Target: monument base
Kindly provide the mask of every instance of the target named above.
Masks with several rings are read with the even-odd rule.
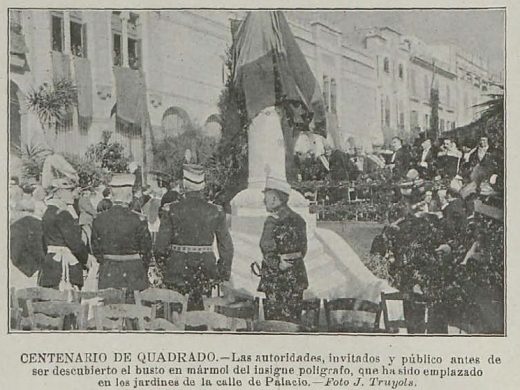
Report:
[[[393,291],[386,281],[378,278],[367,269],[359,257],[348,244],[337,234],[329,230],[316,228],[316,215],[309,213],[308,201],[298,192],[292,190],[289,200],[289,206],[303,217],[307,224],[308,251],[304,259],[308,275],[309,287],[304,293],[305,298],[315,298],[328,299],[342,297],[356,298],[379,302],[381,291]],[[232,269],[232,285],[236,289],[253,296],[263,296],[257,290],[259,279],[251,270],[251,263],[256,262],[261,263],[262,259],[259,243],[267,213],[263,201],[263,193],[261,187],[253,187],[240,192],[232,201],[231,205],[232,211],[230,232],[234,241],[235,252]]]

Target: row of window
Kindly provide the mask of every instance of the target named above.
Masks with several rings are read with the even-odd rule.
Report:
[[[390,103],[387,98],[385,105],[382,101],[381,109],[382,117],[382,124],[387,127],[391,127],[391,112]],[[456,122],[443,119],[439,119],[439,127],[440,131],[445,131],[456,128]],[[412,129],[421,128],[421,124],[419,122],[419,115],[417,111],[413,110],[410,113],[410,128]],[[399,111],[399,107],[397,105],[396,108],[398,121],[397,126],[400,130],[405,130],[405,115],[403,111]],[[430,114],[425,114],[423,118],[422,129],[430,129]]]
[[[127,23],[127,53],[128,65],[130,68],[137,69],[141,67],[141,35],[138,26],[138,15],[130,13]],[[70,52],[73,56],[88,58],[87,45],[87,24],[81,20],[81,16],[75,14],[71,14],[70,19]],[[112,30],[112,57],[114,66],[124,66],[123,62],[122,21],[119,11],[113,11],[112,16],[111,28]],[[51,12],[51,46],[53,51],[61,52],[65,52],[65,29],[63,12]]]
[[[383,63],[383,69],[385,73],[390,74],[390,61],[388,57],[385,57]],[[402,63],[398,64],[398,75],[399,79],[404,80],[404,67]]]
[[[323,92],[324,102],[326,110],[335,113],[337,112],[337,84],[334,78],[329,79],[328,75],[323,75]]]
[[[451,88],[447,83],[443,88],[441,87],[438,79],[434,80],[433,87],[439,91],[439,95],[441,103],[445,103],[447,106],[451,106]],[[409,75],[409,83],[412,96],[418,96],[417,82],[417,78],[415,70],[411,68]],[[430,100],[430,92],[432,87],[430,78],[425,74],[423,77],[423,98]]]

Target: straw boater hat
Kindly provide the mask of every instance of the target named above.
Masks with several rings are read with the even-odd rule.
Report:
[[[289,195],[291,191],[291,187],[290,186],[285,180],[273,177],[268,176],[266,179],[266,183],[265,185],[264,192],[265,192],[269,190],[276,190],[286,194]]]
[[[192,191],[200,191],[204,189],[205,185],[205,175],[204,170],[201,165],[193,164],[184,164],[183,169],[183,185],[185,190],[189,192]]]

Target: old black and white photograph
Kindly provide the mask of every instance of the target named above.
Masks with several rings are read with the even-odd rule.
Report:
[[[60,332],[142,332],[288,334],[342,334],[468,336],[504,336],[506,307],[505,194],[505,8],[434,9],[180,9],[10,8],[8,12],[8,100],[8,216],[8,313],[9,333]]]

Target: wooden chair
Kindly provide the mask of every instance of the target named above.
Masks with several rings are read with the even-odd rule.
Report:
[[[97,327],[95,320],[95,307],[100,306],[114,304],[123,304],[127,303],[127,295],[125,289],[108,288],[96,291],[80,291],[75,294],[76,298],[83,306],[87,307],[86,324],[87,329],[96,329]]]
[[[301,316],[298,331],[316,332],[319,330],[320,310],[321,299],[317,298],[315,299],[307,299],[302,301],[301,308]],[[265,315],[264,311],[266,298],[260,298],[256,297],[254,301],[254,307],[257,314],[254,319],[257,323],[262,323],[266,322],[266,327],[271,321],[275,321],[275,327],[277,323],[283,322],[285,321],[271,320],[265,320]],[[259,305],[261,301],[262,305]]]
[[[222,314],[206,311],[187,311],[185,314],[185,322],[186,330],[199,331],[233,331],[248,330],[248,326],[246,320],[240,318],[228,317]]]
[[[206,311],[213,311],[217,313],[222,314],[228,317],[241,318],[246,320],[253,321],[257,316],[257,306],[253,298],[236,301],[232,298],[230,299],[226,297],[213,297],[211,298],[204,298],[204,307]]]
[[[65,323],[67,318],[74,318],[76,328],[81,330],[86,329],[85,318],[86,311],[84,306],[77,302],[55,301],[48,301],[34,302],[28,299],[27,303],[28,315],[31,330],[65,330]]]
[[[183,317],[187,307],[188,296],[172,290],[155,288],[150,288],[142,291],[135,291],[134,294],[136,304],[140,304],[146,306],[150,306],[152,310],[152,320],[159,319],[162,310],[162,318],[172,323],[182,324],[184,321]]]
[[[425,333],[428,311],[427,301],[422,295],[415,293],[405,293],[401,292],[387,293],[381,292],[381,306],[382,308],[385,331],[391,333],[399,333],[401,329],[406,329],[410,333]],[[406,303],[411,303],[419,309],[419,313],[422,318],[420,318],[417,324],[412,323],[410,318],[406,319],[405,317],[399,318],[391,318],[388,306],[388,301],[400,301],[403,306],[403,315],[404,313]],[[421,309],[423,310],[423,314],[421,314]]]
[[[317,298],[315,299],[310,299],[302,301],[302,310],[300,324],[306,331],[315,332],[319,331],[320,307],[321,300]]]
[[[80,302],[92,300],[100,300],[104,304],[121,304],[126,303],[126,290],[122,289],[110,288],[94,291],[81,291],[76,293],[77,298]]]
[[[130,330],[146,330],[145,319],[151,320],[152,316],[152,309],[138,304],[110,304],[103,306],[94,306],[94,316],[97,330],[115,330],[119,331]]]
[[[381,313],[381,306],[373,302],[351,298],[340,298],[324,301],[324,305],[328,331],[333,332],[366,333],[370,333],[379,332],[379,325]]]
[[[274,320],[266,320],[264,321],[257,321],[253,322],[252,330],[255,332],[283,333],[295,333],[303,331],[301,325],[289,322]]]
[[[17,289],[11,289],[11,315],[15,318],[12,322],[13,327],[18,330],[31,329],[31,323],[29,317],[28,306],[28,302],[41,302],[45,301],[66,302],[70,302],[75,301],[74,291],[60,291],[55,289],[39,287],[30,287],[32,288]]]
[[[11,286],[10,291],[9,299],[10,319],[10,330],[19,330],[20,325],[22,317],[22,311],[20,307],[16,298],[16,288]]]

